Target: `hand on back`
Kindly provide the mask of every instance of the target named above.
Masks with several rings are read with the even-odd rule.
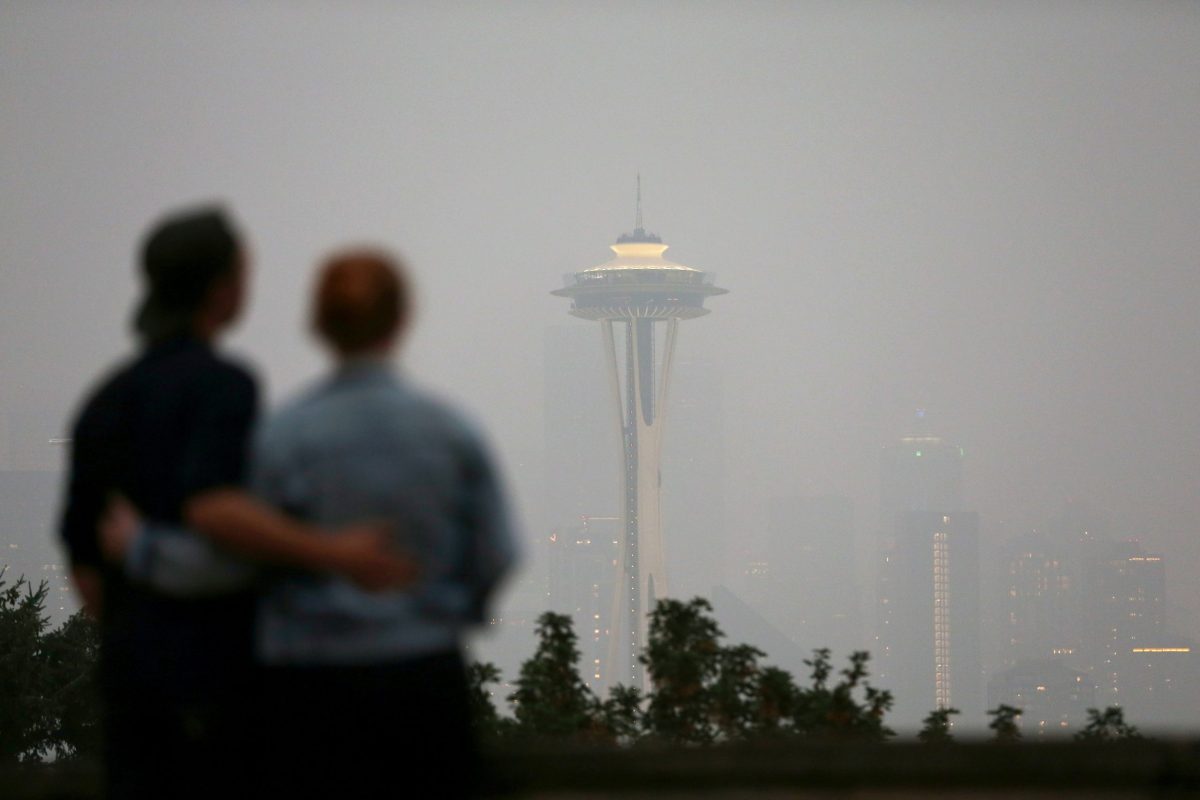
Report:
[[[395,549],[392,545],[389,526],[377,521],[346,526],[336,531],[330,539],[330,568],[368,592],[408,588],[419,578],[419,569],[414,560]]]
[[[115,564],[122,563],[137,534],[141,524],[141,518],[136,508],[123,496],[118,494],[110,498],[99,523],[99,536],[101,552],[106,560]]]

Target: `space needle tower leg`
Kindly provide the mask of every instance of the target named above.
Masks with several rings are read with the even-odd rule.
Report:
[[[615,674],[626,674],[633,685],[643,685],[639,657],[647,634],[647,617],[657,600],[668,595],[660,505],[662,436],[665,404],[678,325],[677,319],[665,320],[665,337],[660,351],[656,344],[656,319],[634,318],[602,321],[605,354],[622,438],[622,533],[618,558],[619,579],[615,583],[611,619],[619,621],[610,638],[609,660]],[[621,326],[624,335],[619,350],[613,324]],[[628,670],[622,665],[621,651],[628,647]]]

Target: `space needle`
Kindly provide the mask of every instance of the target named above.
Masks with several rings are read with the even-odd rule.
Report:
[[[551,293],[572,299],[571,315],[600,322],[609,380],[614,397],[623,449],[622,474],[622,525],[609,639],[608,681],[622,680],[639,687],[643,682],[639,659],[646,630],[646,616],[657,599],[668,596],[660,507],[663,418],[679,321],[705,315],[704,298],[728,292],[715,286],[712,274],[664,259],[668,247],[659,237],[644,230],[639,175],[634,231],[621,235],[611,247],[616,257],[602,264],[567,276],[564,287]]]

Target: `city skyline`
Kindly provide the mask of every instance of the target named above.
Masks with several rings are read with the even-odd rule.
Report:
[[[906,435],[915,409],[926,408],[930,430],[962,450],[962,495],[979,517],[985,661],[1003,663],[1005,542],[1035,530],[1062,553],[1060,574],[1027,558],[1023,591],[1042,577],[1078,581],[1086,571],[1069,553],[1080,533],[1133,540],[1165,561],[1165,620],[1182,639],[1200,640],[1200,483],[1200,368],[1197,364],[1200,232],[1200,5],[1077,0],[1048,4],[715,3],[440,5],[136,4],[118,0],[103,4],[8,3],[0,7],[0,176],[0,468],[25,472],[57,469],[66,423],[102,368],[130,350],[137,244],[149,221],[190,202],[224,202],[251,242],[251,307],[229,345],[262,379],[264,406],[273,407],[322,374],[324,355],[307,334],[312,271],[322,255],[347,242],[375,244],[402,253],[416,287],[414,335],[403,344],[403,371],[462,408],[491,439],[531,552],[571,513],[613,517],[620,509],[553,507],[572,463],[547,455],[548,404],[564,395],[541,358],[551,326],[585,327],[602,373],[598,326],[566,317],[563,299],[547,293],[629,223],[633,176],[642,172],[647,219],[672,242],[671,259],[714,269],[734,293],[677,339],[676,367],[702,362],[722,402],[686,409],[694,420],[715,413],[723,448],[707,463],[687,461],[681,407],[667,407],[665,516],[671,503],[708,544],[686,554],[697,573],[723,557],[725,571],[759,587],[768,579],[772,499],[842,497],[852,502],[858,586],[873,595],[880,498],[880,449]],[[542,564],[531,558],[519,580],[522,610],[545,598]],[[583,391],[588,424],[615,425],[602,381],[593,403]],[[603,496],[578,502],[607,506],[618,492],[607,472]],[[1058,622],[1023,630],[1044,640]],[[868,599],[859,610],[866,630],[875,616]],[[680,575],[679,587],[708,583],[702,576]],[[1023,614],[1036,614],[1042,600],[1027,596]]]

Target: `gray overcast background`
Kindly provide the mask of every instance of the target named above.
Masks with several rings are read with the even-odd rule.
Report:
[[[312,267],[319,254],[346,240],[382,241],[407,255],[420,288],[420,318],[404,357],[411,372],[481,417],[503,457],[530,536],[542,534],[544,328],[569,323],[565,301],[548,295],[566,273],[605,261],[614,236],[632,227],[634,173],[644,175],[646,225],[673,246],[667,256],[713,271],[732,294],[711,300],[712,316],[682,326],[680,358],[704,357],[722,373],[727,535],[751,549],[761,540],[769,497],[837,492],[855,498],[860,537],[874,531],[879,446],[901,436],[915,407],[928,407],[933,428],[966,447],[966,493],[991,544],[1040,526],[1070,498],[1089,504],[1168,559],[1167,576],[1171,626],[1199,637],[1200,387],[1196,353],[1200,276],[1200,4],[1179,2],[403,4],[399,3],[3,3],[0,14],[0,457],[9,468],[47,467],[59,457],[48,445],[99,368],[127,350],[135,242],[150,219],[169,207],[202,198],[225,198],[250,232],[256,257],[253,308],[232,344],[258,365],[276,401],[318,372],[321,356],[300,333]],[[667,475],[665,491],[687,492],[686,475]]]

